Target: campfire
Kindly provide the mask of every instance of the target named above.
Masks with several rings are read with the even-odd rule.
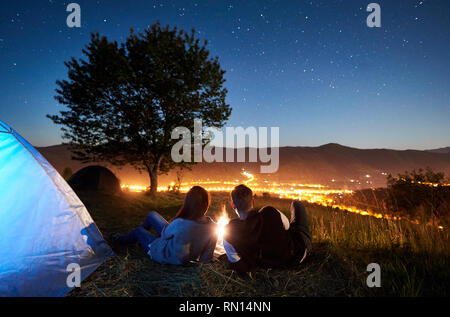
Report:
[[[214,253],[216,257],[220,256],[221,254],[225,254],[225,250],[223,244],[223,239],[225,232],[225,227],[228,223],[229,221],[228,213],[227,213],[225,205],[222,205],[222,211],[220,216],[217,221],[218,226],[217,231],[218,238],[216,246]]]
[[[228,224],[229,220],[228,213],[227,213],[225,205],[223,205],[222,208],[222,212],[217,222],[218,226],[217,232],[219,240],[223,240],[223,237],[225,233],[225,226]]]

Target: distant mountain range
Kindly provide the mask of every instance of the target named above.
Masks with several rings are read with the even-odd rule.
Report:
[[[444,147],[442,148],[427,150],[428,152],[437,153],[450,153],[450,147]]]
[[[430,167],[434,170],[443,172],[450,177],[450,147],[443,149],[421,151],[417,150],[363,149],[353,148],[332,143],[316,147],[283,147],[279,148],[280,158],[279,172],[272,174],[259,174],[260,163],[198,163],[190,170],[183,171],[183,181],[214,180],[224,180],[247,179],[241,175],[242,168],[256,175],[256,181],[269,181],[322,184],[338,187],[358,188],[386,186],[386,175],[390,173],[394,175],[409,170]],[[82,164],[71,159],[71,153],[66,145],[58,145],[54,146],[37,148],[60,173],[68,166],[75,172],[85,166],[94,164]],[[148,176],[144,174],[140,174],[128,165],[120,169],[104,164],[99,164],[111,168],[121,180],[122,183],[145,185],[149,183]],[[176,180],[176,175],[174,171],[166,175],[160,175],[160,184],[167,184]]]

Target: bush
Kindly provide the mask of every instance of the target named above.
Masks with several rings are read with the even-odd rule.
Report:
[[[435,173],[429,167],[424,171],[423,169],[415,170],[401,174],[396,177],[388,176],[388,196],[386,200],[387,206],[392,211],[404,213],[413,217],[421,216],[428,219],[433,218],[442,218],[450,216],[450,187],[445,182],[445,177],[444,173]]]
[[[62,177],[63,175],[63,177],[66,181],[73,175],[73,171],[70,167],[66,167],[63,171]]]

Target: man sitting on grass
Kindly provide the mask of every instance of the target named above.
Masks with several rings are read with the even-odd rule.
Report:
[[[311,235],[308,226],[305,207],[300,201],[293,201],[290,208],[291,220],[289,221],[285,215],[273,207],[267,206],[258,211],[254,210],[254,202],[252,190],[243,184],[235,187],[231,194],[232,205],[239,215],[239,219],[233,219],[226,227],[223,242],[231,268],[242,273],[247,272],[257,267],[274,268],[280,268],[290,266],[302,262],[311,248]]]

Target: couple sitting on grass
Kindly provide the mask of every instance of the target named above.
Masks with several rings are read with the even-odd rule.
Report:
[[[248,272],[257,267],[280,268],[291,266],[302,261],[311,247],[311,235],[308,228],[305,208],[300,201],[293,201],[290,208],[291,220],[289,221],[286,216],[273,207],[267,206],[258,211],[254,209],[254,201],[251,189],[244,185],[240,185],[235,187],[231,194],[232,205],[239,215],[239,219],[232,219],[226,227],[223,242],[230,268],[242,273]],[[170,264],[183,265],[195,260],[206,263],[212,260],[218,238],[217,225],[210,217],[205,216],[210,205],[210,195],[205,189],[199,186],[194,186],[188,191],[183,205],[173,220],[169,223],[155,211],[151,211],[147,216],[142,225],[125,235],[113,235],[112,239],[114,243],[126,244],[138,241],[148,254],[152,260],[164,264]],[[148,232],[152,228],[158,233],[159,237]]]

